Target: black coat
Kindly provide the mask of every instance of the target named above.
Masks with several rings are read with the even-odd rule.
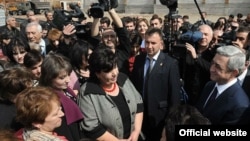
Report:
[[[202,90],[208,81],[210,81],[210,69],[211,61],[214,56],[214,53],[208,49],[201,53],[197,59],[193,59],[191,55],[189,54],[186,55],[186,62],[184,67],[183,74],[184,83],[184,87],[189,97],[189,104],[194,105],[196,104],[199,97],[202,91]]]
[[[150,73],[148,80],[147,95],[143,96],[144,106],[144,113],[143,126],[142,131],[146,134],[146,138],[150,140],[159,140],[161,136],[161,132],[163,128],[165,118],[170,108],[176,105],[180,104],[180,79],[178,65],[176,60],[172,58],[168,55],[166,53],[160,52],[159,56],[155,63],[153,68]],[[136,56],[134,66],[131,77],[131,79],[137,90],[143,95],[144,71],[144,66],[146,58],[146,54],[141,54]]]
[[[245,91],[248,96],[249,100],[250,98],[250,68],[248,68],[247,73],[243,82],[242,85],[243,90]]]

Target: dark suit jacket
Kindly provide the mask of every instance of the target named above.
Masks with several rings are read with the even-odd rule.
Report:
[[[204,108],[203,107],[204,104],[209,95],[213,89],[216,83],[212,81],[209,81],[204,88],[202,93],[200,99],[198,100],[197,107],[202,114],[210,120],[212,124],[236,124],[238,121],[240,117],[248,106],[249,104],[249,100],[246,94],[239,83],[240,82],[237,82],[228,88],[220,95],[217,98],[214,102]]]
[[[189,97],[188,102],[189,104],[194,105],[196,104],[202,90],[208,81],[210,81],[210,71],[211,60],[213,59],[214,55],[214,54],[211,50],[207,49],[197,56],[200,56],[196,59],[192,59],[194,58],[189,54],[186,55],[186,63],[184,64],[185,66],[183,70],[184,76],[183,74],[184,83],[184,87]]]
[[[244,91],[245,91],[248,96],[249,100],[250,98],[250,68],[248,68],[247,73],[243,82],[242,87]]]
[[[240,118],[237,124],[239,124],[242,125],[240,124],[245,125],[250,125],[250,105],[244,112]]]
[[[144,103],[144,120],[146,116],[148,119],[148,124],[151,128],[156,128],[164,125],[164,120],[170,107],[180,104],[180,79],[178,66],[177,61],[165,53],[161,52],[157,60],[156,61],[148,79],[148,87],[147,89],[148,95],[143,97]],[[134,67],[132,72],[131,79],[135,86],[138,91],[142,94],[143,90],[144,76],[144,66],[146,58],[146,54],[141,54],[135,57]]]

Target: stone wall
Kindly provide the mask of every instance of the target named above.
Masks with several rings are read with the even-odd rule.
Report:
[[[209,14],[214,15],[227,15],[232,14],[236,15],[237,13],[241,13],[244,15],[250,13],[250,1],[248,0],[207,0],[197,0],[198,5],[201,11],[205,11]],[[178,9],[179,13],[183,13],[194,14],[198,13],[198,9],[193,0],[179,0],[178,3]],[[157,10],[162,6],[159,5],[157,5],[155,9],[154,13],[161,12]]]
[[[232,14],[236,15],[237,13],[241,13],[245,15],[249,13],[250,13],[250,0],[197,0],[197,2],[201,10],[201,11],[205,11],[209,14],[216,15],[227,15]],[[165,6],[161,5],[160,1],[158,0],[118,0],[119,4],[119,6],[117,9],[118,12],[123,12],[131,14],[132,13],[139,13],[143,14],[147,13],[150,14],[154,13],[163,14],[168,13],[168,8]],[[178,9],[179,13],[192,14],[198,14],[198,10],[195,4],[194,0],[178,0]],[[89,4],[96,0],[90,0],[92,1],[85,0],[85,6],[86,8],[90,5]]]

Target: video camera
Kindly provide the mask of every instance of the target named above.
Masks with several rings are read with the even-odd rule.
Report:
[[[236,40],[236,32],[237,31],[233,30],[227,33],[223,33],[223,35],[218,38],[221,38],[221,41],[216,45],[214,46],[220,47],[218,46],[232,45],[233,43],[232,42]]]
[[[160,0],[161,4],[167,6],[168,7],[170,11],[176,11],[177,6],[178,4],[177,5],[177,0]]]
[[[69,24],[73,24],[75,27],[77,36],[79,34],[85,34],[86,32],[85,27],[86,29],[85,25],[83,25],[79,23],[78,22],[73,20],[72,18],[76,18],[80,19],[85,18],[85,17],[79,6],[76,4],[70,3],[69,6],[72,10],[73,11],[60,10],[56,10],[54,11],[53,22],[57,27],[59,30],[63,30],[63,27]]]
[[[90,10],[89,8],[88,14],[90,17],[97,18],[102,18],[104,15],[104,11],[108,11],[113,8],[116,8],[118,5],[118,0],[97,0],[100,2],[98,3],[94,3],[92,4]]]
[[[192,31],[190,30],[180,35],[180,40],[179,38],[180,43],[184,43],[183,44],[187,42],[188,43],[193,45],[198,42],[198,41],[202,39],[203,35],[203,33],[199,31]]]
[[[203,33],[199,31],[190,31],[192,30],[188,31],[184,33],[179,36],[177,44],[175,44],[172,48],[171,52],[170,53],[174,58],[178,59],[185,58],[186,56],[187,51],[185,43],[188,43],[194,46],[192,47],[195,47],[196,43],[202,39],[203,35]]]

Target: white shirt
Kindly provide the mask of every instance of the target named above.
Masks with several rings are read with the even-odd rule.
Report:
[[[42,55],[46,55],[46,44],[44,40],[42,38],[39,44],[39,45],[41,48],[41,53]]]
[[[149,59],[147,59],[148,58],[150,57],[147,55],[145,65],[144,63],[144,78],[146,76],[147,70],[149,66],[150,62]],[[158,57],[160,53],[160,49],[157,54],[152,58],[153,60],[153,65],[152,63],[153,67],[155,63],[158,58]]]
[[[228,88],[237,82],[237,78],[236,78],[231,81],[225,84],[221,85],[215,84],[217,85],[218,93],[216,98],[223,92]]]
[[[223,92],[228,88],[237,82],[237,78],[234,79],[227,83],[222,85],[218,85],[218,83],[216,83],[215,87],[213,89],[217,87],[218,92],[216,98],[214,99],[217,99],[221,94]],[[206,101],[203,107],[205,107],[205,106],[207,102],[211,96],[214,90],[212,90],[210,94],[209,95],[209,96]]]
[[[140,48],[145,48],[145,39],[143,39],[140,46],[142,47]]]
[[[247,74],[248,69],[245,69],[242,74],[238,76],[238,80],[239,80],[241,85],[242,85],[245,78]]]

